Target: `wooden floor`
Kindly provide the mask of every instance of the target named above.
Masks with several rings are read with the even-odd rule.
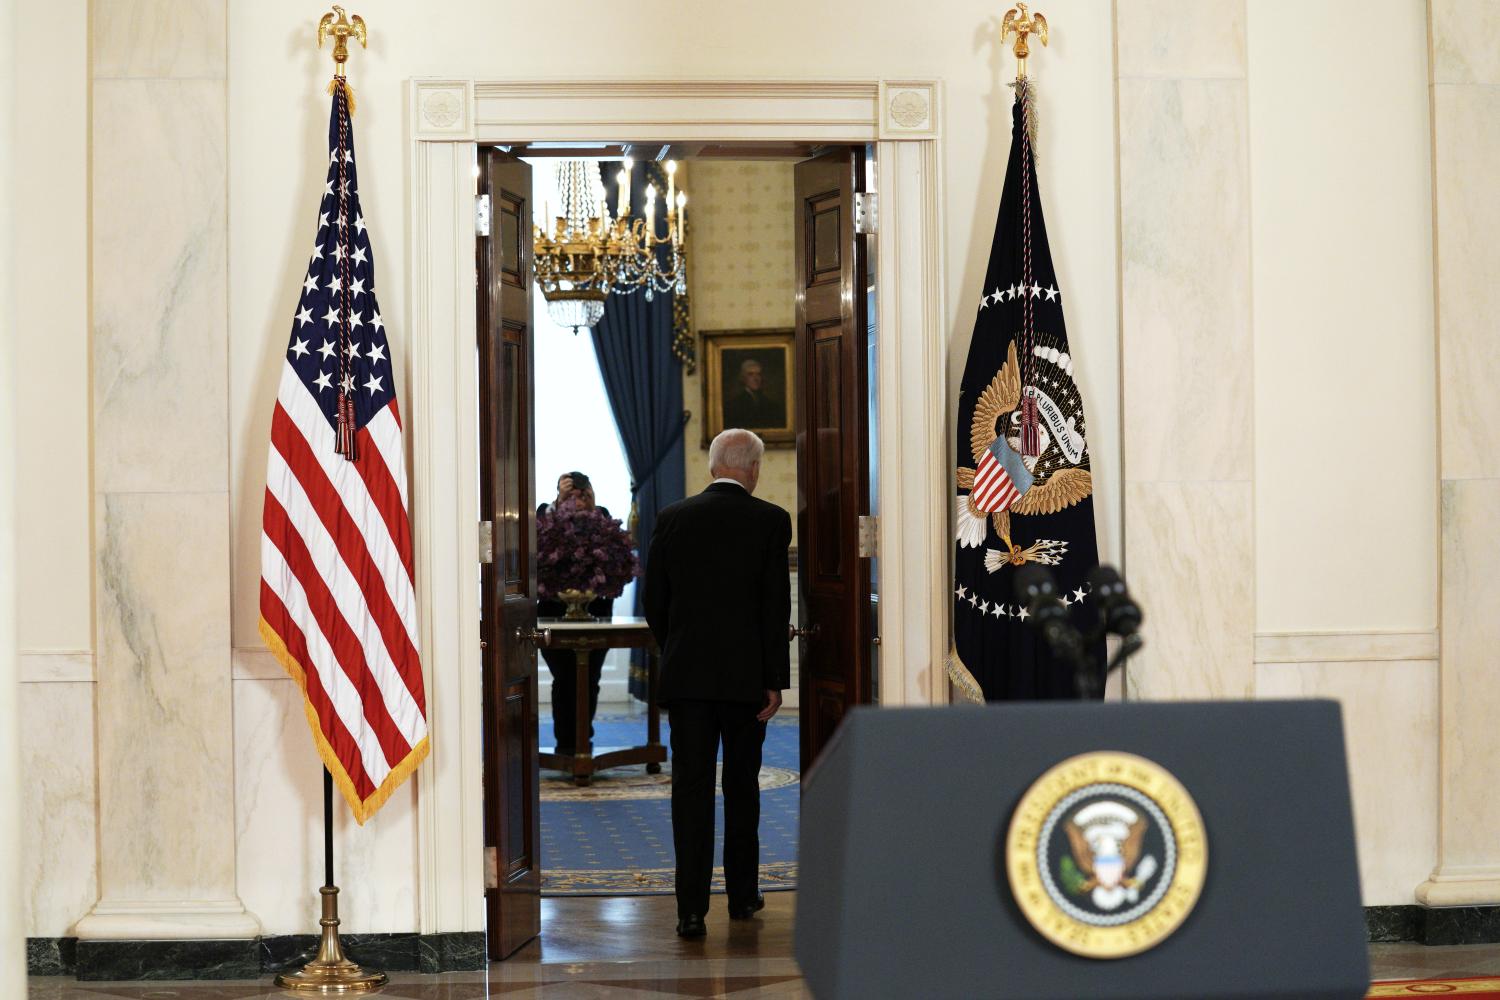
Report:
[[[752,921],[728,921],[723,896],[715,896],[706,938],[686,942],[675,936],[675,900],[666,896],[549,898],[543,902],[543,936],[503,963],[493,963],[487,971],[440,975],[392,974],[390,984],[377,995],[394,1000],[478,1000],[489,997],[567,1000],[612,997],[646,1000],[723,997],[745,1000],[810,998],[793,957],[794,892],[767,893],[767,908]],[[254,1000],[287,997],[267,980],[223,983],[83,983],[61,978],[32,978],[30,1000]],[[1500,975],[1500,944],[1433,948],[1412,944],[1372,945],[1372,975],[1379,980]]]
[[[528,965],[579,962],[664,961],[736,958],[792,959],[795,892],[766,892],[766,907],[753,921],[729,921],[723,894],[714,896],[706,922],[710,933],[704,938],[685,941],[675,935],[676,903],[673,896],[601,897],[555,897],[542,900],[543,935],[502,965]]]

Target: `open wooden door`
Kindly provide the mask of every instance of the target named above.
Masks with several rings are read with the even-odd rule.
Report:
[[[860,553],[860,518],[869,513],[869,477],[865,267],[864,237],[855,233],[854,195],[863,188],[863,152],[847,148],[796,165],[796,357],[798,388],[798,529],[799,541],[801,750],[803,774],[810,768],[851,705],[871,701],[870,564]]]
[[[480,194],[490,196],[491,235],[479,235],[476,248],[479,397],[480,401],[480,517],[488,523],[492,544],[482,547],[481,603],[484,682],[483,703],[487,940],[490,959],[503,959],[537,936],[540,929],[540,850],[537,721],[535,550],[535,520],[532,515],[534,444],[532,425],[533,364],[531,310],[532,268],[531,166],[497,150],[479,150]]]

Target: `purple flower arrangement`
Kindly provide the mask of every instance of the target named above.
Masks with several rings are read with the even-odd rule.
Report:
[[[620,521],[593,507],[581,508],[572,500],[565,500],[537,518],[538,570],[538,593],[544,597],[556,597],[565,590],[590,591],[600,597],[617,597],[628,583],[639,574],[639,563],[630,538]]]

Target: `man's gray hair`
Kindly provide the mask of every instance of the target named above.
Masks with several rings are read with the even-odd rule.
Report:
[[[721,475],[724,470],[748,471],[754,464],[763,458],[764,444],[760,437],[748,430],[733,428],[724,430],[713,439],[709,450],[708,465],[711,474]]]

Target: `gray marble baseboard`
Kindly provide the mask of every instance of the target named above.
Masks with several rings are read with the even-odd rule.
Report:
[[[256,939],[231,940],[79,940],[76,949],[75,975],[81,981],[190,980],[254,979],[262,974]]]
[[[315,956],[318,940],[316,935],[278,935],[240,941],[187,940],[82,941],[72,938],[29,938],[27,944],[28,974],[39,976],[74,976],[83,981],[250,979],[298,968]],[[457,932],[422,935],[415,933],[341,934],[341,942],[349,958],[367,967],[384,971],[435,973],[484,969],[486,963],[485,938],[483,932]]]
[[[1370,942],[1414,942],[1435,946],[1500,943],[1500,906],[1486,906],[1431,908],[1417,905],[1366,907],[1366,923]]]
[[[27,967],[29,975],[50,976],[75,975],[77,938],[27,938]]]

